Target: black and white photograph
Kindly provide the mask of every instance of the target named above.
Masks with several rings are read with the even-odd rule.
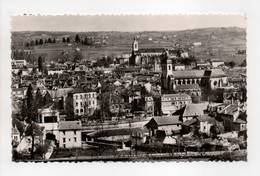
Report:
[[[94,161],[111,162],[133,162],[144,161],[148,162],[167,161],[187,162],[196,161],[247,161],[247,75],[246,14],[178,15],[130,15],[126,16],[84,15],[34,15],[25,13],[11,16],[11,105],[12,113],[11,118],[12,162],[90,162]]]

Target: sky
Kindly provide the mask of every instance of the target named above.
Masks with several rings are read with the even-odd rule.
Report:
[[[77,32],[94,31],[170,31],[190,29],[200,28],[217,27],[237,27],[246,28],[246,15],[124,15],[126,16],[118,15],[88,15],[84,16],[68,15],[59,15],[53,16],[47,15],[43,16],[39,15],[19,15],[17,16],[11,16],[11,30],[14,31],[73,31]]]

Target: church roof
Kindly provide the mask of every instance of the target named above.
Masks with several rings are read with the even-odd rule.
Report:
[[[172,72],[173,74],[176,79],[181,79],[188,78],[186,79],[193,78],[202,78],[204,75],[204,70],[181,70],[177,71],[174,71]]]
[[[137,53],[137,54],[146,53],[161,53],[165,52],[165,48],[142,48],[138,50]]]

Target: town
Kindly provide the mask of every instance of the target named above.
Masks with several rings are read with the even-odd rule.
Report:
[[[33,38],[19,42],[21,37],[30,34],[12,34],[12,135],[13,161],[110,161],[175,160],[181,159],[194,160],[247,160],[247,95],[246,52],[245,48],[238,48],[230,56],[244,58],[239,64],[233,61],[222,60],[221,54],[226,51],[205,45],[204,41],[191,39],[188,32],[181,36],[168,34],[158,37],[148,33],[141,33],[126,34],[127,43],[122,35],[114,37],[112,32],[105,35],[94,33],[87,36],[83,34],[71,34],[47,35],[43,32],[37,32]],[[115,49],[116,45],[121,46],[114,55],[109,52],[94,52],[107,48]],[[211,35],[211,42],[221,40],[216,36]],[[201,47],[208,47],[208,52],[202,51]]]

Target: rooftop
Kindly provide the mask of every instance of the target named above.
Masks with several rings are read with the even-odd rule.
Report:
[[[184,111],[183,116],[200,116],[204,114],[204,110],[208,109],[207,108],[207,104],[205,103],[202,103],[198,104],[192,104],[186,105]]]
[[[82,129],[82,126],[80,121],[61,121],[59,124],[59,130],[78,130]]]
[[[180,124],[183,122],[179,121],[179,116],[155,116],[153,119],[157,124],[159,126],[167,125],[176,124]]]

